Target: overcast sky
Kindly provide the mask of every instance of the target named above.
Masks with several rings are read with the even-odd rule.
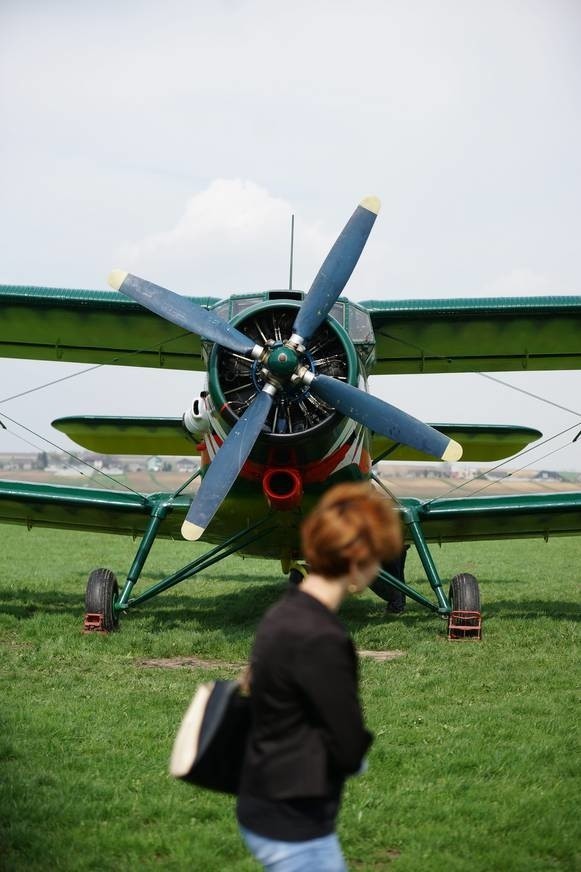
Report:
[[[376,193],[384,207],[346,292],[354,300],[505,295],[581,294],[580,224],[581,178],[581,4],[576,0],[446,0],[266,2],[251,0],[80,3],[3,0],[0,4],[0,191],[0,283],[105,289],[108,270],[117,265],[187,294],[220,296],[287,285],[290,213],[296,213],[295,286],[307,289],[330,245],[362,196]],[[375,378],[372,391],[427,421],[525,424],[551,435],[581,420],[581,373],[516,374],[500,377],[579,412],[564,412],[473,375]],[[72,445],[48,425],[53,418],[74,413],[180,415],[202,383],[199,375],[103,367],[93,373],[0,406],[0,410],[61,445]],[[0,360],[0,399],[80,368],[66,365]],[[537,465],[581,469],[581,440]],[[11,432],[0,430],[0,452],[29,448]],[[575,436],[574,432],[538,451],[538,457]]]

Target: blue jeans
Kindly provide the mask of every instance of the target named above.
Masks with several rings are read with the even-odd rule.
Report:
[[[348,872],[336,834],[300,842],[289,842],[274,840],[254,833],[240,826],[241,833],[248,848],[254,857],[270,872]]]

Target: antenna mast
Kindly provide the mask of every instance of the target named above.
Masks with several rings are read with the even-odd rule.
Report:
[[[289,283],[289,291],[292,291],[293,271],[294,244],[294,222],[295,216],[293,213],[291,216],[291,229],[290,252],[290,260]]]

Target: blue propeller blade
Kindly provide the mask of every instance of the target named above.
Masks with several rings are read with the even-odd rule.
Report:
[[[373,431],[388,437],[394,441],[414,448],[426,454],[448,461],[458,461],[462,454],[462,446],[423,422],[398,409],[394,406],[355,387],[323,374],[314,377],[310,383],[310,390],[342,414],[364,425]]]
[[[131,274],[118,270],[113,270],[109,277],[109,284],[115,289],[120,291],[133,299],[149,310],[154,312],[170,322],[242,355],[250,355],[256,344],[241,332],[217,315],[203,308],[184,297]]]
[[[249,455],[255,442],[263,427],[272,405],[275,389],[268,383],[235,425],[222,445],[208,468],[197,493],[194,498],[181,529],[184,538],[193,541],[200,538],[232,486]]]
[[[376,197],[368,197],[361,201],[334,244],[314,280],[309,291],[302,304],[293,327],[293,333],[303,339],[309,339],[325,319],[344,289],[358,261],[377,216],[381,203]]]

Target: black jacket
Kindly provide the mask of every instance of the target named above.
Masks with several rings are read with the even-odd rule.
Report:
[[[253,719],[241,779],[240,794],[279,800],[301,797],[326,797],[339,795],[345,777],[357,771],[373,736],[364,727],[357,689],[357,659],[353,644],[336,615],[315,598],[293,587],[265,616],[258,629],[251,659],[252,671],[252,691],[251,695]]]

